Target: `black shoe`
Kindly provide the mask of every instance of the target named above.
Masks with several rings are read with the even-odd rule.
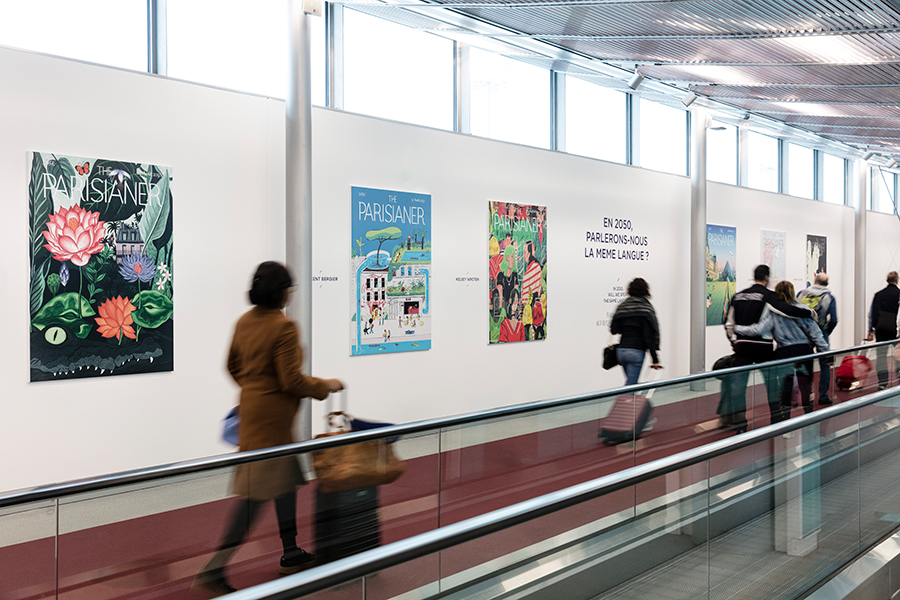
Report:
[[[834,403],[833,402],[830,398],[826,396],[827,397],[822,397],[818,399],[818,404],[822,406],[832,405]]]
[[[887,384],[879,384],[878,386],[878,390],[880,391],[884,390],[888,387]]]
[[[192,593],[203,596],[207,598],[214,598],[238,591],[225,580],[224,569],[216,569],[214,570],[200,572],[195,578],[190,588]]]
[[[279,573],[285,575],[296,573],[312,563],[316,560],[316,556],[305,551],[299,548],[283,555],[280,560]]]

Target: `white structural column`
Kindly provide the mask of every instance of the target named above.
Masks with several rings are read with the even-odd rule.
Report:
[[[470,46],[457,40],[454,44],[454,120],[454,130],[459,133],[471,134],[471,108]]]
[[[298,285],[296,294],[288,309],[288,314],[299,323],[301,331],[301,343],[305,349],[303,371],[309,373],[312,351],[311,337],[312,291],[312,210],[311,104],[310,17],[303,10],[303,0],[289,0],[289,71],[286,104],[286,262]],[[309,403],[305,401],[299,425],[301,439],[308,439],[311,435],[311,427]]]
[[[859,159],[855,161],[855,221],[854,276],[854,337],[850,345],[860,344],[865,337],[868,329],[867,319],[866,274],[867,196],[868,178],[868,166],[866,161]]]
[[[708,113],[702,109],[695,109],[691,114],[690,159],[691,194],[690,237],[690,374],[705,372],[706,352],[706,233],[707,211],[707,137]]]

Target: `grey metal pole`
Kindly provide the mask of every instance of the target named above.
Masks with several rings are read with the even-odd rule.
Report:
[[[301,344],[305,348],[303,371],[309,374],[313,349],[311,344],[312,308],[312,243],[312,168],[311,145],[312,139],[311,106],[311,57],[309,16],[303,12],[303,0],[289,0],[289,71],[286,104],[286,192],[285,205],[286,245],[286,263],[296,278],[298,286],[296,296],[288,308],[288,314],[299,323],[301,334]],[[310,402],[305,402],[301,414],[299,427],[301,439],[308,439],[311,435]]]
[[[699,373],[705,371],[706,363],[706,240],[707,210],[707,127],[708,113],[701,109],[695,109],[691,114],[690,159],[691,194],[690,263],[690,373]]]
[[[148,72],[160,75],[167,75],[167,7],[166,0],[147,0],[148,54]]]
[[[866,162],[858,158],[855,162],[856,194],[855,216],[854,279],[854,338],[853,343],[860,343],[866,336],[868,331],[867,314],[866,271],[867,199],[868,175],[868,166]]]

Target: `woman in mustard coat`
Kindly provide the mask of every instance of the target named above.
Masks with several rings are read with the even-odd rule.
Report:
[[[302,374],[303,353],[296,324],[283,314],[282,309],[287,304],[293,284],[290,274],[282,264],[264,261],[257,269],[249,295],[255,307],[243,315],[237,323],[228,358],[228,371],[241,388],[239,439],[241,452],[293,443],[292,427],[302,399],[308,396],[322,401],[331,393],[344,388],[338,379],[322,379]],[[306,483],[296,457],[291,456],[237,466],[232,492],[244,498],[233,515],[219,550],[195,579],[192,589],[211,597],[236,591],[227,582],[224,571],[226,564],[246,536],[259,509],[266,500],[274,500],[284,554],[281,558],[279,570],[283,575],[293,573],[314,560],[314,556],[296,546],[296,486]]]

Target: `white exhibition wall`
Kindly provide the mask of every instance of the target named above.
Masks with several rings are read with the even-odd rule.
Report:
[[[737,290],[743,289],[753,284],[753,269],[762,262],[761,249],[761,230],[786,232],[787,277],[798,291],[806,286],[806,249],[807,235],[827,236],[827,270],[830,280],[829,288],[838,300],[839,325],[830,338],[832,348],[848,346],[852,338],[853,284],[854,210],[848,207],[717,183],[708,183],[707,219],[710,224],[737,227]],[[732,353],[722,326],[709,326],[707,330],[707,367],[711,366],[717,358]]]
[[[245,293],[253,267],[264,259],[284,259],[284,123],[282,102],[146,75],[0,48],[0,196],[7,216],[0,244],[3,319],[0,323],[0,411],[0,451],[6,466],[0,473],[0,491],[219,453],[228,449],[218,441],[220,419],[238,395],[223,366],[234,321],[247,307]],[[367,418],[403,422],[597,390],[622,384],[621,372],[599,369],[601,350],[609,342],[607,319],[631,277],[648,279],[661,324],[664,377],[688,373],[689,179],[548,151],[323,109],[314,109],[313,275],[330,278],[313,284],[312,373],[346,381],[351,412]],[[172,167],[175,220],[175,372],[29,384],[27,191],[29,150],[155,163]],[[350,294],[350,186],[432,194],[432,350],[351,357],[348,341]],[[709,187],[709,223],[737,226],[739,288],[747,283],[760,258],[760,229],[786,231],[789,249],[788,272],[796,284],[805,272],[805,234],[828,235],[829,267],[845,324],[852,322],[853,209],[711,183]],[[547,206],[548,250],[547,339],[536,343],[488,345],[488,200]],[[616,233],[615,220],[631,221],[631,234],[646,238],[646,261],[586,257],[612,245],[588,240],[589,235]],[[707,355],[710,363],[728,350],[721,327],[709,327]],[[323,404],[315,403],[313,428],[320,430]],[[839,328],[834,345],[850,343]],[[870,218],[870,233],[881,220]]]
[[[0,196],[4,217],[0,248],[5,259],[0,264],[3,318],[0,322],[0,452],[4,466],[0,471],[0,491],[223,452],[217,441],[218,420],[235,400],[235,389],[223,367],[233,322],[246,308],[245,294],[254,265],[271,257],[283,258],[284,237],[278,216],[284,193],[284,131],[283,104],[262,98],[232,93],[140,74],[0,48]],[[175,345],[175,372],[29,384],[28,215],[29,150],[169,165],[173,168]]]
[[[871,212],[867,213],[867,253],[866,276],[867,287],[866,294],[866,304],[863,308],[867,316],[871,301],[875,293],[886,286],[886,275],[892,271],[900,271],[900,218],[896,215],[892,215]],[[853,345],[848,338],[846,345]],[[858,344],[862,340],[854,340]]]

